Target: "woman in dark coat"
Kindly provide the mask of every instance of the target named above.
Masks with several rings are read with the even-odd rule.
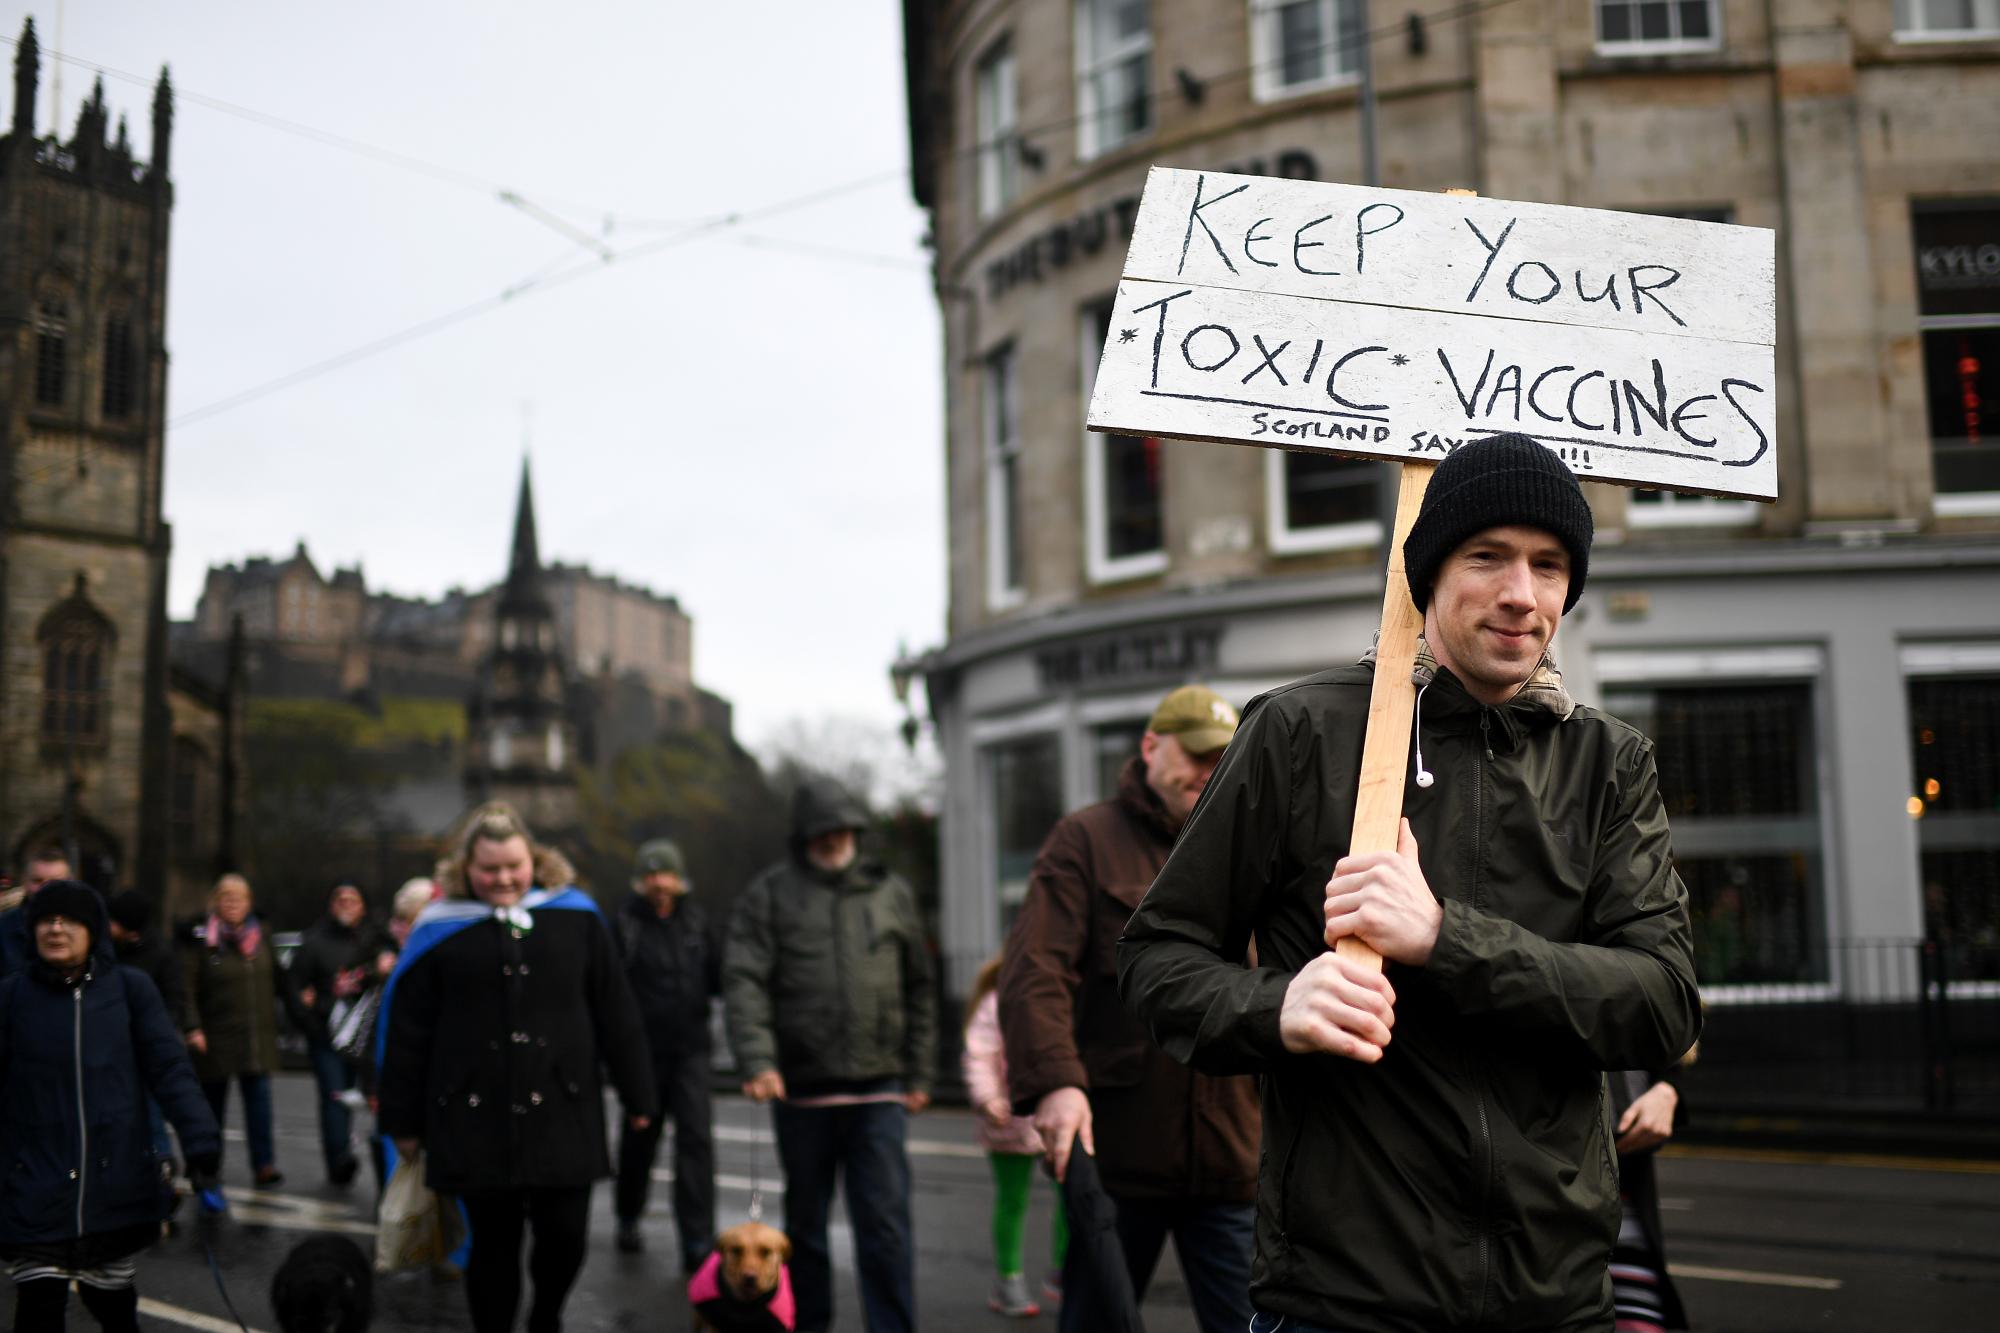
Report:
[[[272,943],[254,912],[250,885],[244,877],[230,873],[217,880],[201,940],[189,942],[182,954],[192,1029],[186,1036],[197,1076],[218,1124],[224,1124],[229,1082],[233,1077],[241,1088],[247,1140],[256,1185],[272,1187],[284,1180],[275,1163],[270,1077],[280,1067],[276,1042],[277,1008],[285,977],[274,961]]]
[[[423,1153],[429,1187],[462,1198],[473,1238],[465,1285],[475,1333],[501,1333],[512,1328],[521,1293],[520,1252],[525,1224],[533,1226],[531,1333],[558,1331],[563,1303],[585,1257],[591,1185],[610,1173],[599,1068],[607,1070],[633,1129],[645,1129],[655,1112],[655,1093],[645,1035],[609,934],[592,901],[569,885],[571,870],[562,856],[538,845],[510,806],[482,806],[468,819],[439,875],[449,896],[426,910],[408,940],[384,1001],[378,1123],[403,1158]]]
[[[71,880],[46,883],[22,908],[34,955],[26,970],[0,982],[0,1166],[8,1175],[0,1196],[0,1250],[16,1288],[15,1330],[26,1333],[63,1329],[69,1284],[77,1281],[84,1305],[107,1331],[137,1330],[133,1256],[158,1237],[168,1195],[147,1117],[147,1097],[156,1099],[176,1129],[197,1178],[213,1177],[219,1158],[219,1132],[189,1065],[182,1039],[151,980],[136,969],[111,964],[92,948],[107,935],[105,909],[95,890]]]

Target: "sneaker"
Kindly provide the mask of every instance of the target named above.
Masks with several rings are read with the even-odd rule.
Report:
[[[989,1308],[1004,1316],[1014,1318],[1031,1318],[1040,1314],[1040,1306],[1033,1300],[1025,1274],[1002,1275],[997,1282],[989,1299]]]
[[[220,1188],[215,1186],[204,1186],[197,1191],[198,1204],[201,1212],[208,1216],[219,1216],[227,1211],[227,1202]]]
[[[1051,1305],[1060,1304],[1063,1295],[1062,1274],[1061,1269],[1051,1269],[1045,1275],[1042,1282],[1042,1293],[1045,1301]]]
[[[256,1187],[261,1189],[274,1188],[282,1184],[285,1178],[282,1172],[274,1166],[268,1165],[256,1169],[254,1183]]]
[[[334,1163],[329,1169],[329,1182],[337,1187],[346,1187],[352,1183],[358,1173],[359,1165],[357,1158],[350,1155]]]
[[[621,1221],[618,1225],[616,1233],[616,1247],[621,1253],[632,1254],[642,1253],[645,1247],[644,1238],[637,1221]]]

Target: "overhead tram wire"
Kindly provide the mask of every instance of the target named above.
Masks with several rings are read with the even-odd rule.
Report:
[[[732,226],[813,204],[906,175],[906,168],[862,177],[759,209],[715,216],[594,262],[549,274],[547,268],[498,294],[170,419],[168,427],[191,425],[259,398],[474,318],[522,295],[556,286],[624,260],[637,259]],[[499,191],[504,188],[473,176],[220,101],[176,90],[176,96],[308,137],[441,176]],[[1426,23],[1442,25],[1502,7],[1515,0],[1469,0],[1417,16]],[[1406,30],[1407,19],[1361,33],[1337,36],[1321,45],[1321,50],[1337,50],[1398,35]],[[1203,77],[1203,84],[1223,84],[1251,77],[1258,71],[1282,64],[1280,56]],[[1023,141],[1076,126],[1088,118],[1080,113],[1011,132]],[[145,85],[146,79],[52,52],[64,61]],[[978,143],[945,151],[947,161],[975,155],[991,145]],[[1178,81],[1148,91],[1157,98],[1177,90]],[[68,463],[40,470],[31,478],[50,474]],[[98,447],[93,446],[78,455],[78,464]],[[664,221],[645,224],[672,226]]]
[[[554,288],[619,264],[640,260],[713,233],[800,209],[892,179],[901,180],[905,173],[902,169],[857,179],[755,208],[729,213],[665,236],[641,243],[601,259],[587,259],[552,273],[546,268],[495,295],[480,300],[171,418],[167,424],[172,429],[192,425],[254,400],[428,336],[491,311],[518,298]]]
[[[173,85],[175,101],[230,115],[257,125],[342,150],[445,183],[482,192],[512,206],[522,193],[499,181],[270,113]],[[622,216],[616,212],[569,201],[554,201],[571,213],[606,219],[619,227],[650,229],[683,227],[710,220],[706,218],[670,219]],[[42,54],[67,65],[146,88],[154,86],[151,78],[44,47]],[[0,36],[0,42],[17,49],[18,38]]]

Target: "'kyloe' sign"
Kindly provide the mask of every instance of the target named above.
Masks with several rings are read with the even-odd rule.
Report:
[[[1519,432],[1542,440],[1586,479],[1764,500],[1776,498],[1773,234],[1766,229],[1537,204],[1155,167],[1145,189],[1088,414],[1091,429],[1432,462],[1461,444],[1494,433]]]

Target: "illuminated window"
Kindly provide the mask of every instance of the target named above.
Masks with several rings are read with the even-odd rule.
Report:
[[[1937,946],[1936,960],[1948,981],[2000,981],[2000,645],[1983,645],[1983,651],[1952,653],[1921,645],[1904,649],[1914,787],[1908,807],[1916,822],[1926,938]]]
[[[1941,515],[2000,512],[2000,200],[1917,204],[1913,217],[1921,331],[1937,510]]]

